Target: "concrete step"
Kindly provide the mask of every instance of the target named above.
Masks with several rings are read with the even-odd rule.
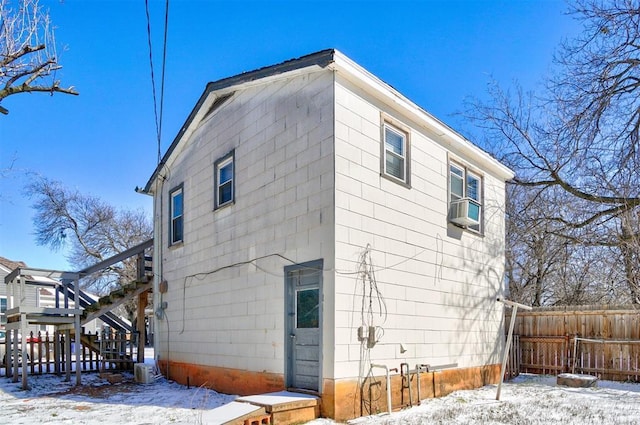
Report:
[[[246,403],[264,408],[266,413],[271,416],[271,424],[276,425],[287,425],[307,422],[315,419],[319,417],[320,409],[320,402],[317,396],[287,391],[285,391],[241,397],[235,401]],[[246,425],[253,425],[251,422]]]
[[[265,411],[263,407],[246,403],[238,402],[235,401],[213,409],[203,411],[200,423],[211,425],[245,425],[246,421],[250,421],[254,418],[270,417]]]

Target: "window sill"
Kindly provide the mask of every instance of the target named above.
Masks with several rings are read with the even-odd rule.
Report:
[[[406,189],[411,189],[411,186],[409,182],[400,179],[394,176],[386,174],[387,173],[381,173],[380,175],[387,180],[391,181],[399,185],[408,188]]]
[[[215,207],[213,211],[215,212],[216,211],[224,209],[231,206],[235,204],[235,200],[233,200],[226,203]]]

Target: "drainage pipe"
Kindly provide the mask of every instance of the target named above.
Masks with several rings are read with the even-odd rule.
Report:
[[[370,371],[375,368],[380,368],[385,370],[386,374],[386,387],[387,397],[388,413],[390,414],[392,413],[391,394],[391,390],[390,375],[389,368],[385,365],[375,364],[371,364],[370,367]]]

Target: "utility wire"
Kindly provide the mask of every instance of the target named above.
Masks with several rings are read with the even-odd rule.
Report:
[[[165,11],[164,36],[163,45],[162,71],[161,76],[161,86],[160,101],[158,102],[156,91],[155,75],[154,71],[152,42],[149,6],[149,1],[145,0],[145,8],[147,23],[147,32],[149,53],[150,71],[151,78],[155,120],[157,143],[157,162],[159,165],[161,158],[161,136],[163,115],[164,95],[165,72],[166,66],[167,34],[168,36],[168,22],[169,0],[166,0]],[[158,113],[158,103],[160,106],[160,113]]]
[[[169,6],[169,0],[166,0],[165,9],[164,37],[163,42],[162,74],[161,79],[160,109],[160,113],[158,129],[159,134],[158,137],[158,164],[160,161],[160,140],[162,131],[164,100],[165,75],[166,63],[167,42],[168,28]]]
[[[155,79],[153,62],[151,34],[151,30],[149,8],[148,0],[145,0],[145,8],[147,23],[147,33],[149,53],[150,70],[152,89],[154,112],[155,119],[154,121],[156,128],[156,134],[158,145],[157,153],[158,163],[160,162],[160,135],[158,115],[155,83]]]

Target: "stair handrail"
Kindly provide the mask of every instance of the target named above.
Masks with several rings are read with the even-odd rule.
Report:
[[[106,268],[112,265],[122,261],[135,255],[142,253],[147,249],[153,246],[153,238],[150,239],[124,251],[91,266],[85,268],[77,272],[80,277],[83,277],[91,274],[95,272]]]
[[[99,302],[80,289],[76,289],[74,283],[67,283],[69,291],[68,296],[74,301],[76,301],[76,291],[79,299],[77,301],[81,307],[85,308],[90,305]],[[117,328],[121,328],[125,330],[131,331],[133,330],[131,325],[124,322],[116,315],[109,311],[99,316],[100,319],[111,326]]]

